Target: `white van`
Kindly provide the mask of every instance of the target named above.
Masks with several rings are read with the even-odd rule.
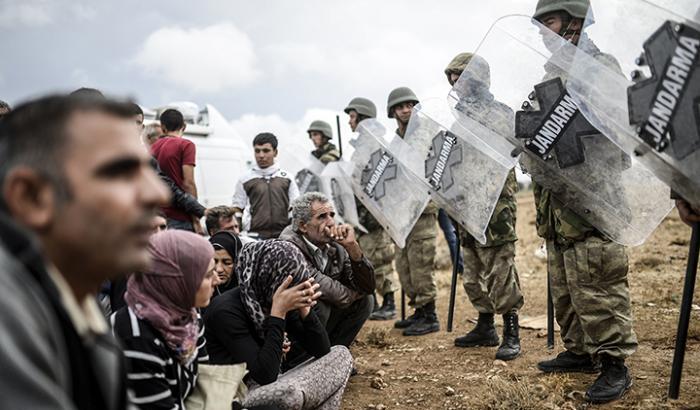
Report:
[[[157,122],[161,113],[167,109],[174,108],[183,114],[187,126],[184,136],[196,145],[196,154],[195,181],[197,185],[199,201],[207,208],[219,205],[230,205],[237,180],[250,166],[250,161],[245,159],[251,157],[251,149],[247,149],[242,139],[235,132],[229,123],[216,108],[208,104],[202,109],[192,102],[175,102],[152,110],[144,108],[144,119],[146,124]]]

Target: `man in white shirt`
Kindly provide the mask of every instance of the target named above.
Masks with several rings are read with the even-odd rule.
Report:
[[[261,239],[277,238],[285,227],[289,224],[289,217],[290,203],[299,196],[299,190],[292,176],[275,165],[275,158],[278,153],[277,149],[278,141],[273,133],[261,133],[254,138],[253,145],[255,154],[256,166],[242,176],[237,183],[234,193],[232,207],[237,218],[241,218],[243,210],[247,208],[251,216],[250,227],[249,231],[256,234]]]

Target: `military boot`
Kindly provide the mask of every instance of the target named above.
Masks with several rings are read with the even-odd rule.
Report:
[[[503,315],[503,340],[496,353],[496,359],[506,361],[515,359],[516,357],[520,355],[521,349],[519,335],[519,329],[518,316],[517,312],[511,312]]]
[[[496,346],[499,342],[499,338],[494,325],[494,313],[479,313],[477,324],[473,329],[464,336],[456,338],[454,341],[455,346],[460,347]]]
[[[588,354],[579,355],[566,350],[558,354],[556,358],[549,360],[540,362],[536,365],[540,370],[546,373],[566,373],[573,372],[582,373],[596,373],[600,370],[599,366],[594,363]]]
[[[631,388],[632,382],[628,369],[625,364],[624,359],[615,358],[605,354],[601,354],[601,373],[596,380],[586,392],[585,399],[593,403],[604,403],[619,399],[623,396],[625,392]]]
[[[422,318],[423,314],[423,307],[419,307],[415,309],[413,314],[409,316],[402,320],[398,320],[394,322],[394,327],[398,329],[403,329],[407,328]]]
[[[403,331],[403,336],[417,336],[439,331],[440,328],[436,313],[435,302],[433,301],[423,306],[423,314],[421,318],[416,321]]]
[[[369,320],[390,320],[396,318],[396,309],[394,299],[394,293],[390,292],[383,296],[383,302],[381,308],[370,315]]]
[[[377,312],[380,308],[376,297],[376,293],[372,293],[372,297],[373,303],[372,313]],[[371,315],[370,318],[371,320]]]

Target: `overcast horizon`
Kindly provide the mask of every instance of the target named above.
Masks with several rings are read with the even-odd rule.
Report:
[[[261,129],[302,136],[306,123],[316,117],[335,122],[334,117],[354,95],[369,97],[377,104],[380,119],[385,116],[386,95],[397,86],[409,86],[422,98],[445,98],[449,88],[442,70],[456,53],[474,49],[497,18],[505,14],[532,12],[535,2],[530,0],[502,0],[495,6],[475,1],[445,1],[437,5],[418,1],[352,2],[314,0],[294,3],[277,0],[264,3],[202,1],[196,6],[159,0],[147,2],[128,0],[119,3],[103,1],[0,0],[0,32],[5,39],[0,46],[4,58],[0,63],[0,98],[14,105],[30,97],[57,91],[67,91],[84,86],[98,88],[111,95],[133,98],[143,106],[153,108],[177,101],[191,101],[199,105],[212,104],[232,123],[239,134],[248,134]]]

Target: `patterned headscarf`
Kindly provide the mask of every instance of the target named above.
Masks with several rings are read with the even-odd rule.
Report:
[[[127,284],[125,300],[137,317],[150,323],[164,338],[167,344],[178,356],[182,363],[188,362],[195,351],[199,331],[195,306],[196,294],[204,278],[215,251],[207,240],[197,234],[180,230],[168,230],[151,236],[148,248],[152,261],[148,270],[131,276]]]
[[[246,311],[254,323],[259,336],[264,338],[263,327],[263,322],[270,314],[273,294],[289,274],[293,277],[290,287],[297,285],[310,277],[310,273],[303,254],[295,245],[287,241],[274,239],[270,240],[260,241],[246,245],[241,252],[236,270],[239,281],[239,286]]]

